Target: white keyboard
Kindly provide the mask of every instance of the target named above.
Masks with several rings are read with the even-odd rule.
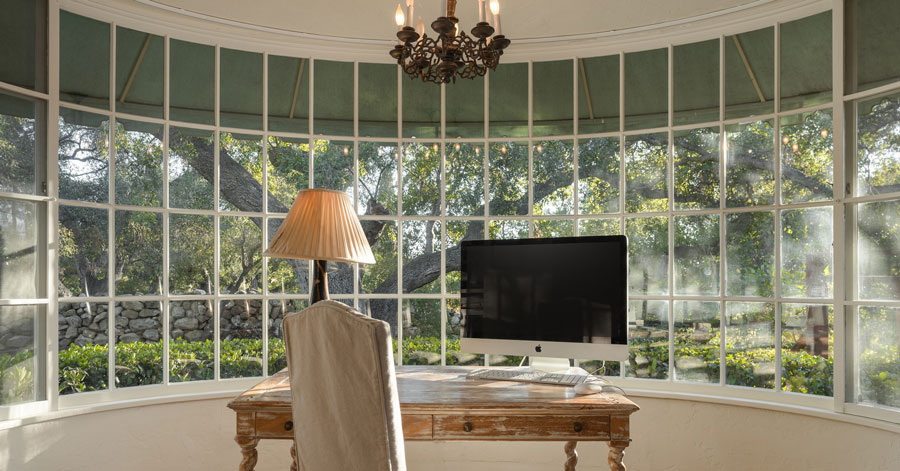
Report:
[[[569,386],[573,386],[584,382],[590,378],[590,382],[602,379],[588,375],[565,374],[559,373],[547,373],[539,371],[525,370],[517,370],[493,368],[476,369],[469,373],[466,377],[477,379],[508,381],[536,383]]]

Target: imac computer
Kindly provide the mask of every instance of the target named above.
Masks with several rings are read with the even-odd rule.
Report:
[[[463,316],[460,350],[464,352],[530,356],[532,368],[547,370],[548,366],[567,368],[569,358],[599,360],[627,360],[627,240],[624,235],[536,239],[463,241],[461,247],[461,304]],[[539,366],[537,357],[564,358],[566,362]]]

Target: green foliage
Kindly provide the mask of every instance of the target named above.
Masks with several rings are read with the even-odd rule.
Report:
[[[34,397],[34,357],[32,349],[13,354],[6,354],[0,355],[0,405],[10,404],[30,400]]]

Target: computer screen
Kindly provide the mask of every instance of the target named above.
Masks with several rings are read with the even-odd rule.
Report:
[[[461,300],[463,315],[462,350],[474,353],[514,354],[599,359],[622,359],[627,353],[627,239],[623,236],[597,236],[547,239],[527,239],[496,241],[463,241],[461,251]]]

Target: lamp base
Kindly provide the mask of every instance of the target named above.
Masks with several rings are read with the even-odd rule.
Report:
[[[313,281],[310,305],[315,304],[316,302],[329,299],[327,276],[327,261],[323,260],[314,260]]]

